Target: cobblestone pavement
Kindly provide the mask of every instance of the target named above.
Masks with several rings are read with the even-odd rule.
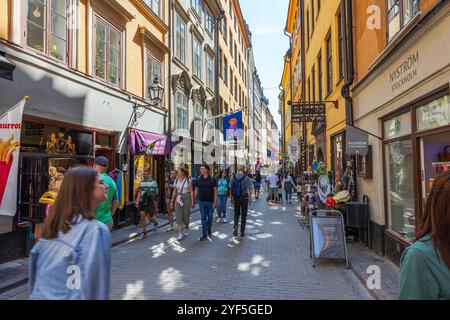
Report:
[[[229,224],[214,224],[211,241],[199,242],[201,228],[199,212],[192,215],[191,223],[191,235],[180,242],[177,239],[177,231],[166,232],[164,227],[144,240],[133,240],[112,249],[112,274],[111,299],[194,299],[267,300],[290,299],[371,299],[370,295],[357,279],[351,270],[346,270],[344,262],[320,261],[314,270],[309,255],[309,242],[307,229],[303,230],[298,223],[298,215],[293,205],[268,206],[262,199],[250,207],[245,241],[232,237],[232,209],[228,210]],[[0,299],[26,299],[26,285],[0,295]]]

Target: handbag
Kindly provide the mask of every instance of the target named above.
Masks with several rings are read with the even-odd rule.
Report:
[[[177,190],[177,194],[176,201],[180,207],[184,207],[184,203],[183,198],[181,191],[182,191],[185,185],[186,181],[189,178],[185,178],[185,179],[182,185],[181,190]]]

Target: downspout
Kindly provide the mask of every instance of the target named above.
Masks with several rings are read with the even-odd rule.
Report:
[[[347,48],[347,82],[343,86],[341,90],[341,95],[346,101],[346,123],[352,125],[353,125],[353,103],[352,98],[350,94],[350,88],[354,81],[354,65],[353,42],[353,21],[352,4],[352,0],[346,0],[346,13],[347,31],[346,29],[347,44],[346,48]]]
[[[216,56],[215,61],[215,102],[216,116],[224,112],[220,111],[220,106],[219,73],[219,68],[222,68],[219,64],[220,47],[219,44],[219,22],[223,19],[225,12],[222,8],[221,11],[215,22],[215,33],[214,37],[215,47],[215,52]],[[216,119],[215,128],[220,128],[220,117]],[[215,135],[214,136],[215,143],[219,144],[220,138]],[[220,170],[220,160],[218,164]]]
[[[172,86],[172,53],[173,49],[172,36],[172,24],[173,4],[172,0],[169,0],[169,30],[168,34],[169,48],[169,63],[168,67],[169,83],[169,87],[167,88],[168,92],[168,130],[167,134],[169,143],[172,144],[172,94],[171,90]],[[172,162],[171,153],[168,156],[168,165],[169,173],[172,169]]]
[[[347,81],[342,88],[341,94],[346,101],[346,123],[353,126],[353,102],[352,98],[350,94],[350,88],[354,81],[354,64],[353,41],[353,19],[352,0],[348,0],[345,2],[346,6],[346,11],[345,20],[347,23],[346,37],[347,39],[347,48],[346,52],[347,56],[347,67],[346,69]],[[354,188],[354,192],[351,196],[353,201],[357,201],[358,197],[357,189],[356,166],[356,156],[352,156],[351,167],[352,174],[353,178]]]
[[[284,89],[280,83],[279,87],[280,91],[282,94],[282,107],[281,114],[282,126],[281,135],[282,143],[281,148],[283,155],[286,151],[285,150],[285,94]],[[283,159],[284,161],[284,158]]]
[[[304,15],[304,1],[302,0],[300,2],[300,14],[301,42],[301,78],[302,76],[301,83],[302,87],[301,98],[301,102],[305,102],[306,91],[305,70],[306,69],[305,62],[306,52],[305,48]],[[302,122],[302,132],[304,147],[309,148],[307,144],[307,135],[306,124]],[[307,160],[303,165],[304,172],[308,170]],[[308,159],[306,155],[305,159]]]

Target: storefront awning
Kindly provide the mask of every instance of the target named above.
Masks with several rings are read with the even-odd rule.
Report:
[[[13,71],[15,70],[16,66],[5,57],[5,53],[2,51],[0,51],[0,78],[6,79],[12,81],[13,79]]]
[[[133,129],[130,133],[128,137],[128,148],[131,155],[142,154],[148,154],[156,156],[166,155],[171,152],[171,146],[169,140],[167,136],[151,133]]]

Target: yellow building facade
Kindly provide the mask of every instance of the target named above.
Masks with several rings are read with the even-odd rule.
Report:
[[[310,167],[314,160],[326,163],[327,169],[335,172],[336,180],[340,179],[343,173],[345,164],[344,153],[346,117],[346,104],[344,99],[341,95],[341,89],[345,82],[344,26],[343,1],[339,0],[320,1],[316,0],[305,0],[303,1],[291,1],[285,30],[291,35],[292,50],[292,61],[293,101],[308,104],[324,102],[326,106],[326,123],[311,122],[304,124],[295,124],[293,130],[297,136],[304,138],[308,148],[305,152],[307,165],[303,167]]]

